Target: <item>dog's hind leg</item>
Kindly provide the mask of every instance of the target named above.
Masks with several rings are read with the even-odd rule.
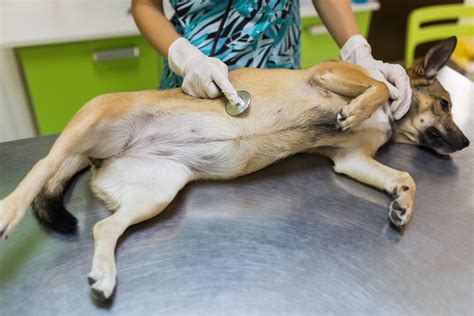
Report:
[[[30,204],[50,178],[54,176],[64,161],[85,152],[95,144],[97,137],[97,132],[96,123],[103,120],[106,107],[101,105],[105,100],[102,96],[91,101],[82,108],[73,118],[55,142],[47,156],[36,163],[12,193],[0,201],[0,237],[5,240],[21,220]]]
[[[178,163],[167,161],[150,162],[129,158],[123,158],[113,162],[98,173],[97,178],[93,182],[93,191],[105,200],[107,205],[115,207],[116,213],[94,225],[93,232],[95,248],[91,271],[88,277],[91,284],[91,289],[102,298],[109,299],[113,292],[116,284],[116,269],[114,253],[117,241],[128,227],[151,218],[163,211],[174,198],[177,193],[190,179],[192,173],[188,168]]]
[[[362,67],[342,62],[327,62],[315,67],[311,82],[316,84],[325,89],[339,95],[353,98],[350,102],[343,106],[337,116],[337,125],[342,130],[346,130],[361,123],[368,118],[381,106],[388,100],[389,94],[388,88],[383,82],[373,79]]]

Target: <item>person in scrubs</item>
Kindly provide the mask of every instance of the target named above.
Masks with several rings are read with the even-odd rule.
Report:
[[[299,0],[169,0],[170,4],[175,12],[170,21],[164,16],[163,0],[132,0],[132,13],[138,28],[151,45],[165,58],[163,73],[160,83],[161,90],[180,86],[185,94],[202,98],[216,98],[223,93],[232,103],[238,103],[239,98],[235,89],[228,79],[228,71],[244,67],[265,68],[288,68],[292,69],[300,67],[300,44],[301,22]],[[313,0],[315,8],[330,33],[341,49],[340,54],[341,59],[365,67],[371,76],[386,83],[390,90],[391,106],[395,119],[399,119],[408,111],[411,101],[411,90],[408,76],[401,66],[382,62],[372,57],[371,48],[365,38],[361,36],[352,11],[350,0]]]

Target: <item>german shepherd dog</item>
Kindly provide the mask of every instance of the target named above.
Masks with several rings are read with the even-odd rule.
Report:
[[[243,69],[231,72],[229,78],[237,90],[248,90],[253,98],[250,111],[237,118],[228,116],[224,110],[225,99],[198,99],[183,94],[180,89],[107,94],[94,98],[78,111],[55,142],[47,156],[38,162],[10,195],[0,201],[0,236],[5,240],[22,219],[29,205],[33,202],[33,209],[40,221],[61,232],[67,233],[75,231],[77,219],[65,209],[62,201],[67,183],[76,173],[91,165],[93,176],[91,187],[96,194],[114,214],[94,225],[93,232],[95,249],[89,279],[92,290],[107,299],[112,295],[116,284],[116,272],[114,252],[117,240],[129,226],[146,220],[162,212],[184,185],[193,180],[214,179],[231,179],[259,170],[278,160],[300,152],[320,153],[332,159],[335,171],[388,192],[393,200],[389,206],[389,220],[399,228],[408,222],[414,211],[415,183],[408,173],[395,170],[381,164],[373,159],[378,148],[390,140],[428,147],[441,154],[448,154],[468,146],[469,142],[452,119],[450,96],[436,79],[437,72],[446,64],[456,45],[456,38],[452,37],[434,46],[423,59],[407,70],[413,91],[411,110],[400,121],[393,121],[388,103],[388,89],[384,84],[371,78],[363,68],[345,62],[329,61],[304,70],[264,69]]]

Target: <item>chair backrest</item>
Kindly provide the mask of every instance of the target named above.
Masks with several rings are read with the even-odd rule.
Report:
[[[461,24],[457,22],[451,23],[445,23],[423,26],[425,23],[457,19],[463,17],[474,17],[474,6],[459,4],[452,4],[448,5],[439,5],[420,8],[412,11],[408,18],[406,43],[405,46],[405,65],[407,68],[413,65],[415,50],[419,44],[431,41],[440,40],[452,36],[474,36],[474,26],[467,24]]]

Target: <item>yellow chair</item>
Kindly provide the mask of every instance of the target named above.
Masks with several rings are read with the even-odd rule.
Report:
[[[408,17],[407,34],[405,49],[405,66],[408,68],[413,64],[415,51],[416,47],[420,44],[426,42],[444,39],[451,36],[474,36],[474,26],[466,24],[461,24],[457,22],[422,26],[424,24],[432,22],[469,17],[474,17],[474,6],[470,6],[459,4],[453,4],[451,5],[439,5],[420,8],[412,11]]]

